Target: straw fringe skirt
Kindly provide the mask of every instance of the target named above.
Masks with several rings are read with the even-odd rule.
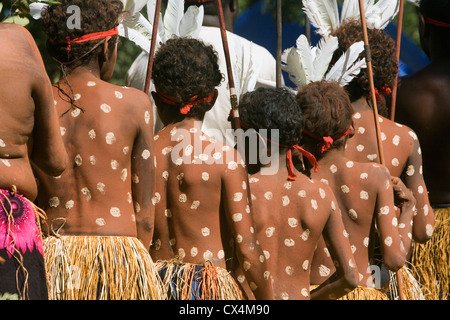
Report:
[[[435,210],[435,224],[433,237],[424,244],[414,243],[413,253],[411,261],[415,267],[419,276],[419,280],[423,287],[423,293],[426,300],[446,300],[450,299],[450,227],[450,208],[439,208]]]
[[[378,289],[360,286],[358,286],[346,295],[336,300],[389,300],[387,294],[382,291],[378,290]]]
[[[133,237],[105,236],[60,236],[44,238],[44,253],[47,275],[49,299],[54,300],[161,300],[166,298],[161,286],[161,282],[149,253],[138,239]]]
[[[201,265],[181,262],[180,258],[178,258],[168,261],[159,260],[155,262],[157,269],[162,280],[164,289],[167,294],[168,299],[173,300],[242,300],[243,296],[238,285],[228,271],[220,267],[214,266],[209,264]]]
[[[389,300],[389,299],[386,293],[377,289],[368,287],[358,286],[346,295],[343,296],[335,300]],[[310,291],[311,291],[319,286],[317,285],[310,285]]]
[[[402,290],[405,300],[426,300],[422,291],[423,289],[421,283],[416,279],[418,278],[417,271],[413,271],[416,269],[412,265],[409,267],[405,265],[398,272],[401,278]],[[398,284],[397,272],[393,272],[389,271],[390,279],[388,295],[389,295],[391,300],[401,300]]]

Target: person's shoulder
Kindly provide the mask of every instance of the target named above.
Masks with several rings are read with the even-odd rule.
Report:
[[[24,27],[20,25],[12,23],[0,23],[0,31],[4,31],[13,33],[14,35],[20,37],[16,39],[13,39],[16,41],[21,39],[21,38],[25,39],[32,38],[32,36],[30,32]],[[2,38],[5,39],[5,37]]]
[[[401,143],[401,140],[405,140],[409,141],[418,140],[418,138],[416,132],[410,127],[406,125],[396,121],[380,116],[380,120],[383,131],[388,130],[393,134],[393,143],[397,145]]]

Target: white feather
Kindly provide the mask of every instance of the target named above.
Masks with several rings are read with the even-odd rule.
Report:
[[[365,11],[367,23],[368,28],[384,29],[390,21],[394,19],[397,14],[399,10],[399,0],[379,0],[377,3],[369,7]]]
[[[119,33],[120,36],[128,38],[129,40],[133,42],[146,52],[149,53],[150,49],[150,39],[149,39],[141,33],[135,29],[131,28],[128,27],[122,24],[121,23],[118,27]]]
[[[330,35],[331,32],[336,29],[339,25],[339,13],[337,4],[336,0],[303,0],[303,10],[307,15],[312,25],[317,28],[317,33],[325,37]]]
[[[198,38],[202,26],[204,14],[204,7],[202,6],[198,7],[193,5],[194,6],[189,6],[185,13],[180,22],[179,29],[179,34],[181,37],[185,37]]]
[[[303,68],[302,63],[300,56],[297,51],[293,46],[292,48],[287,49],[283,52],[282,57],[282,69],[288,73],[289,78],[297,87],[301,87],[306,85],[307,81],[305,72]]]
[[[184,14],[184,0],[169,0],[168,2],[163,21],[165,30],[165,35],[164,40],[168,40],[174,35],[179,37],[179,26],[182,18]]]
[[[305,35],[301,34],[303,35],[300,35],[296,42],[297,51],[299,55],[301,60],[302,66],[303,67],[306,79],[306,84],[310,82],[314,71],[313,60],[314,60],[313,53],[313,49],[310,45]]]
[[[41,14],[43,9],[49,5],[42,3],[31,3],[29,6],[30,10],[30,14],[33,19],[38,20],[41,18]]]
[[[325,76],[325,80],[330,81],[335,81],[339,82],[342,86],[350,82],[353,77],[359,73],[360,69],[366,67],[366,63],[364,58],[357,61],[360,55],[360,53],[364,51],[364,43],[362,40],[351,45],[347,50],[336,62],[330,70]]]
[[[319,41],[318,45],[315,49],[315,54],[313,64],[313,74],[310,81],[317,81],[322,80],[326,71],[327,71],[333,55],[335,51],[338,47],[338,41],[337,37],[333,37],[323,38]]]
[[[144,8],[147,3],[148,0],[121,0],[121,1],[123,5],[123,12],[126,12],[130,15],[128,16],[133,16],[137,13],[138,13]]]

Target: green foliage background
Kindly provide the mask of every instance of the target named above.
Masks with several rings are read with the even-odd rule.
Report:
[[[110,82],[120,85],[124,85],[126,72],[141,51],[134,43],[124,38],[120,38],[117,61],[114,74]],[[26,27],[33,36],[41,52],[47,71],[52,82],[56,82],[59,78],[59,71],[57,65],[47,53],[45,43],[47,38],[41,27],[41,23],[30,18],[30,22]],[[403,22],[403,31],[419,46],[418,23],[418,19],[415,7],[405,0]],[[283,22],[298,22],[304,25],[304,16],[302,10],[302,4],[301,0],[282,0],[282,18]],[[0,21],[5,17],[7,9],[23,0],[0,0],[3,4],[3,8],[0,13]],[[276,0],[262,0],[264,3],[264,11],[272,13],[275,20],[276,4]],[[239,9],[241,13],[260,0],[239,0]],[[167,0],[163,0],[162,8],[165,8]]]

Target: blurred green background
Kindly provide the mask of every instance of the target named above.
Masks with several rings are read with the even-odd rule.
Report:
[[[121,37],[118,49],[118,56],[114,74],[111,82],[118,85],[125,85],[125,74],[134,60],[142,50],[127,39]],[[32,34],[41,52],[47,71],[52,82],[56,82],[59,78],[59,71],[57,65],[47,53],[45,43],[47,38],[41,27],[40,21],[30,19],[29,23],[26,27]],[[409,38],[419,46],[418,23],[418,18],[415,7],[405,0],[403,22],[403,30]],[[282,0],[282,18],[283,22],[294,22],[298,21],[300,24],[304,24],[304,16],[302,12],[302,5],[301,0]],[[4,7],[0,11],[0,21],[4,19],[8,9],[12,7],[17,7],[22,2],[27,0],[0,0],[0,7],[2,3]],[[264,10],[269,13],[273,13],[273,19],[275,19],[276,5],[276,0],[262,0],[264,3]],[[239,0],[239,8],[240,12],[244,11],[249,7],[260,0]],[[168,0],[162,0],[163,11]],[[397,19],[393,22],[397,23]]]

